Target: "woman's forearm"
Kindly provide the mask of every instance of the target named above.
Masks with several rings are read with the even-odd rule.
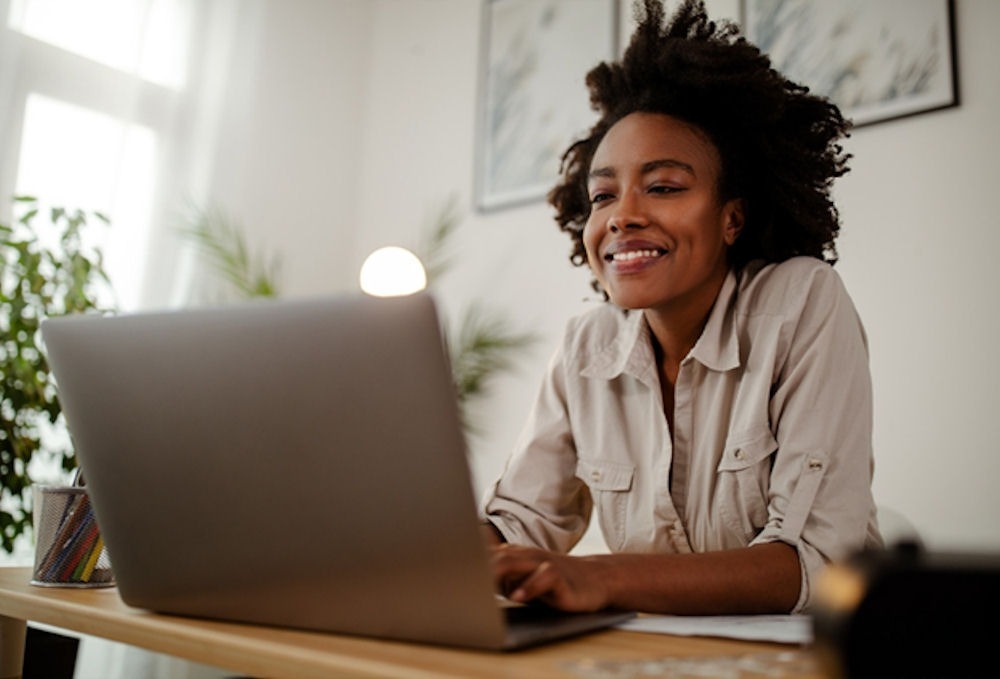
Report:
[[[604,581],[605,596],[608,607],[649,612],[680,614],[749,614],[790,612],[798,601],[801,585],[801,575],[798,556],[794,547],[779,541],[743,548],[716,552],[660,555],[640,554],[616,554],[587,557]]]

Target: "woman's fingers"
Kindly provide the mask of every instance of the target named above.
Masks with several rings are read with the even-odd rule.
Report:
[[[537,599],[551,600],[556,597],[547,597],[558,587],[559,574],[549,561],[542,561],[527,577],[518,584],[515,590],[511,593],[510,598],[516,602],[523,603]]]
[[[519,588],[523,581],[533,573],[544,560],[546,553],[540,550],[513,546],[504,544],[495,548],[493,554],[494,577],[500,591],[507,596],[511,596],[515,590]]]
[[[516,602],[523,603],[534,600],[540,600],[554,607],[570,611],[593,611],[604,607],[603,592],[599,579],[595,580],[590,563],[585,560],[532,548],[504,545],[494,549],[494,572],[500,591]]]

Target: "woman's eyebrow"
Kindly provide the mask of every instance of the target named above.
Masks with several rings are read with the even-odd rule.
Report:
[[[648,174],[658,169],[667,168],[674,168],[679,169],[695,177],[696,175],[694,168],[691,164],[675,159],[658,159],[643,163],[640,169],[642,175]],[[588,179],[601,178],[613,178],[617,176],[617,171],[612,167],[602,167],[592,169],[588,175]]]
[[[683,161],[672,159],[660,159],[647,162],[642,165],[641,170],[642,174],[647,174],[661,168],[676,168],[695,176],[695,171],[692,165]]]
[[[614,178],[616,174],[615,170],[610,167],[605,167],[601,168],[596,168],[591,170],[588,175],[588,179],[599,178]]]

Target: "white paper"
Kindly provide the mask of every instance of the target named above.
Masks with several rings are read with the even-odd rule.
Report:
[[[677,616],[641,615],[617,626],[618,628],[632,631],[689,636],[706,636],[758,641],[767,641],[794,644],[807,644],[813,642],[812,619],[806,615],[709,616]]]

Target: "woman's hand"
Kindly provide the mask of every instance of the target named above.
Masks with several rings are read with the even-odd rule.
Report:
[[[586,612],[600,610],[609,606],[609,598],[606,585],[609,574],[599,560],[563,555],[535,548],[505,544],[494,547],[493,560],[495,579],[501,591],[513,601],[521,603],[537,600],[559,609],[574,612]]]
[[[492,552],[495,580],[501,592],[520,603],[536,600],[566,611],[581,612],[613,608],[657,613],[711,615],[786,613],[792,610],[800,595],[801,579],[799,560],[796,548],[782,542],[773,542],[716,552],[676,554],[609,554],[574,557],[534,548],[507,544],[494,547]]]

